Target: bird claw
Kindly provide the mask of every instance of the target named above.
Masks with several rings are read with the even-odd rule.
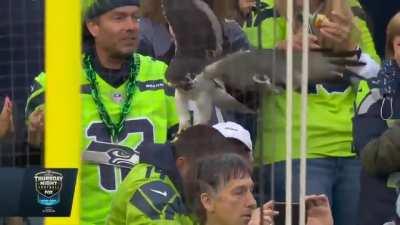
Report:
[[[190,127],[191,125],[190,120],[183,120],[185,121],[180,121],[179,125],[178,134],[178,135],[183,131]]]
[[[268,86],[272,85],[271,84],[271,80],[268,76],[264,75],[261,75],[257,74],[252,77],[252,78],[255,83],[260,84],[264,84]]]
[[[277,88],[273,86],[270,78],[266,75],[261,75],[257,74],[252,77],[253,81],[257,84],[265,85],[268,88],[266,89],[272,92],[272,93],[276,93],[276,94],[280,92],[279,88]]]

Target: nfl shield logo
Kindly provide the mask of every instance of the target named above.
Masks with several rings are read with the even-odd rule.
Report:
[[[123,95],[120,93],[114,93],[112,97],[113,100],[118,103],[121,103],[123,99]]]
[[[46,206],[50,206],[58,204],[60,201],[60,196],[59,196],[62,186],[63,175],[60,173],[49,170],[45,170],[47,171],[36,173],[34,176],[35,189],[37,193],[37,199],[39,204]]]

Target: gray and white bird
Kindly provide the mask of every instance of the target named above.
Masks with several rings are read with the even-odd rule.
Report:
[[[210,121],[213,106],[228,110],[233,110],[245,113],[252,113],[252,111],[225,91],[224,85],[243,91],[254,90],[261,86],[267,89],[285,88],[286,84],[286,52],[282,50],[265,49],[261,50],[240,51],[226,56],[222,56],[223,36],[220,19],[216,17],[210,7],[211,0],[206,1],[200,0],[162,0],[164,14],[174,34],[176,43],[176,55],[171,61],[167,71],[166,78],[170,85],[176,88],[175,96],[177,108],[180,118],[180,131],[190,126],[191,117],[189,110],[189,101],[193,101],[197,110],[193,115],[194,124],[206,124]],[[354,55],[354,52],[334,53],[327,51],[310,51],[309,81],[316,82],[336,81],[342,78],[337,74],[342,74],[346,65],[358,66],[363,64],[355,60],[348,60],[344,57]],[[301,52],[294,52],[293,65],[293,89],[299,89],[301,78]],[[277,71],[274,77],[276,86],[272,86],[273,70]],[[272,65],[275,56],[276,65]]]
[[[282,50],[264,49],[260,50],[241,51],[228,55],[205,67],[203,71],[195,77],[191,84],[192,88],[186,91],[179,91],[177,94],[177,103],[183,112],[185,107],[184,103],[190,100],[194,100],[200,109],[196,118],[195,123],[207,123],[211,116],[212,106],[215,105],[223,109],[235,110],[244,113],[251,113],[251,110],[227,93],[223,87],[225,85],[244,92],[257,90],[272,91],[280,90],[286,87],[286,52]],[[346,59],[344,56],[351,56],[353,52],[332,53],[326,52],[311,52],[309,54],[309,59],[310,63],[308,77],[309,82],[317,83],[334,82],[342,82],[343,78],[343,73],[346,69],[346,65],[355,67],[365,65],[357,60]],[[293,58],[293,86],[294,90],[299,90],[301,85],[301,69],[302,59],[301,52],[295,52]],[[274,56],[276,64],[272,64]],[[187,122],[182,125],[187,126]]]
[[[212,0],[202,1],[204,0],[162,0],[163,13],[167,20],[174,35],[176,46],[176,52],[168,67],[166,74],[166,78],[170,85],[176,88],[175,93],[177,108],[180,118],[180,122],[179,131],[180,131],[190,126],[191,117],[189,111],[189,101],[193,100],[196,110],[194,113],[194,124],[207,123],[211,117],[212,105],[212,100],[202,92],[202,88],[194,88],[200,84],[208,86],[208,89],[213,89],[214,83],[209,81],[201,82],[195,80],[196,76],[202,72],[205,66],[214,61],[223,54],[223,31],[220,19],[216,16],[211,8],[213,4]],[[233,101],[240,105],[234,98],[226,94]]]

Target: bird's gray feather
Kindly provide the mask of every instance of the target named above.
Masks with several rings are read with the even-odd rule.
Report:
[[[175,36],[176,45],[176,53],[170,64],[166,73],[166,78],[168,82],[175,86],[185,86],[188,81],[186,78],[189,74],[194,76],[203,70],[205,65],[209,63],[212,58],[222,55],[223,36],[221,24],[207,3],[201,0],[163,0],[163,10],[167,20],[173,31]]]
[[[274,84],[282,87],[286,87],[286,71],[287,67],[286,62],[286,51],[269,49],[260,50],[240,51],[227,56],[205,67],[203,76],[207,79],[220,79],[228,86],[236,88],[244,91],[251,90],[256,90],[258,83],[254,81],[258,79],[268,81],[275,80]],[[316,83],[321,82],[337,81],[341,79],[340,75],[345,69],[345,65],[364,65],[358,61],[337,57],[333,55],[327,56],[322,52],[315,52],[311,51],[309,54],[309,80]],[[302,57],[301,52],[294,52],[293,57],[293,85],[295,89],[299,88],[301,83]],[[274,54],[276,58],[274,66],[273,60]],[[266,85],[270,84],[266,81]]]

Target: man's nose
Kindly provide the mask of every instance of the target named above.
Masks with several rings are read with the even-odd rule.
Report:
[[[250,192],[249,191],[247,198],[247,204],[248,202],[247,206],[250,208],[254,209],[258,206],[257,205],[256,201],[252,193]]]
[[[126,26],[128,30],[138,30],[139,28],[139,20],[136,18],[128,18],[126,21]]]

